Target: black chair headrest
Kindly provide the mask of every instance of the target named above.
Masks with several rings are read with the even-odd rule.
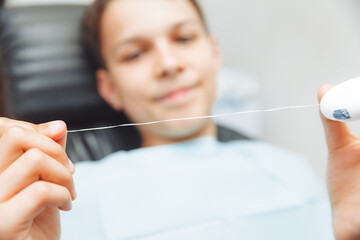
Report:
[[[87,6],[48,5],[50,6],[31,6],[0,9],[0,59],[2,66],[0,72],[0,115],[16,119],[37,123],[45,122],[53,120],[64,120],[70,129],[86,128],[128,123],[127,119],[122,113],[118,113],[111,109],[98,95],[94,75],[82,46],[80,31],[81,19]],[[111,131],[71,134],[69,140],[69,148],[76,152],[82,151],[81,156],[87,160],[98,159],[109,153],[118,150],[128,150],[138,147],[140,140],[133,128],[125,128]],[[74,161],[80,160],[77,156],[73,156]]]
[[[56,6],[39,6],[2,9],[0,15],[0,42],[2,51],[3,67],[3,79],[1,83],[1,88],[3,93],[1,101],[6,103],[2,110],[4,115],[37,123],[57,119],[61,119],[67,122],[70,128],[99,125],[105,121],[118,123],[127,120],[120,114],[116,113],[104,103],[97,93],[95,79],[81,44],[80,27],[81,18],[86,6]]]

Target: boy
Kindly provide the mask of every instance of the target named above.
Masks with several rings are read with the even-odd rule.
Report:
[[[202,119],[158,124],[138,128],[142,138],[142,148],[128,153],[121,152],[113,154],[99,163],[85,163],[77,166],[76,184],[79,195],[72,212],[63,215],[63,229],[64,239],[332,239],[331,218],[326,195],[310,168],[297,156],[261,142],[236,142],[229,144],[219,144],[214,138],[216,131],[214,121]],[[192,0],[97,0],[90,8],[85,20],[85,34],[97,65],[98,88],[101,95],[114,109],[124,111],[133,122],[143,122],[182,117],[209,115],[214,95],[216,74],[221,64],[220,54],[213,38],[208,33],[198,5]],[[71,200],[76,198],[72,176],[74,169],[62,148],[67,140],[64,123],[54,122],[37,126],[1,118],[0,129],[0,218],[9,220],[0,222],[0,235],[6,239],[56,239],[60,237],[59,213],[57,209],[71,210]],[[355,216],[358,211],[357,178],[359,165],[356,160],[358,140],[349,133],[345,125],[324,120],[330,153],[329,171],[329,187],[334,215],[335,233],[338,239],[353,239],[359,236],[357,230],[359,225]],[[319,94],[321,98],[327,87],[323,87]]]

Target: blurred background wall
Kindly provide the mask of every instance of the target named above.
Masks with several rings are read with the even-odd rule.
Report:
[[[217,36],[224,55],[225,65],[235,66],[256,75],[260,82],[261,102],[264,107],[310,104],[317,103],[317,90],[322,84],[327,83],[337,84],[352,77],[360,76],[360,2],[355,0],[268,0],[234,1],[202,0],[203,4],[206,10],[213,32]],[[320,120],[316,108],[306,110],[294,110],[264,114],[263,128],[265,140],[275,144],[298,152],[306,156],[321,176],[325,176],[327,156],[327,150]],[[360,133],[360,123],[355,123],[350,126],[356,133]]]
[[[250,1],[240,0],[201,0],[213,33],[217,37],[223,53],[225,66],[229,66],[239,69],[256,76],[260,84],[260,99],[264,108],[292,105],[317,104],[317,90],[321,84],[328,83],[336,84],[353,77],[360,76],[360,3],[356,0],[254,0]],[[282,147],[298,152],[307,157],[321,177],[325,177],[327,151],[317,108],[312,109],[294,110],[263,114],[263,138],[267,141]],[[90,0],[8,0],[7,5],[16,5],[38,3],[86,3]],[[360,123],[350,124],[355,133],[360,133]]]

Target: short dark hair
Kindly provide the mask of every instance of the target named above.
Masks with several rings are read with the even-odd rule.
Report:
[[[101,51],[100,27],[100,23],[102,15],[108,3],[113,0],[95,0],[88,8],[84,16],[82,23],[82,40],[87,54],[94,70],[101,68],[106,68],[105,63]],[[188,0],[192,4],[199,15],[203,23],[206,30],[208,30],[205,18],[200,6],[196,0]]]

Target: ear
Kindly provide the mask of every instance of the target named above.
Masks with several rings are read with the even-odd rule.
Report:
[[[223,60],[221,51],[218,44],[217,40],[213,35],[209,36],[213,53],[214,60],[216,61],[216,65],[218,72],[223,66]]]
[[[121,96],[118,96],[116,87],[113,80],[107,70],[103,69],[99,69],[96,73],[98,91],[100,96],[115,110],[117,111],[121,111],[123,107]]]

